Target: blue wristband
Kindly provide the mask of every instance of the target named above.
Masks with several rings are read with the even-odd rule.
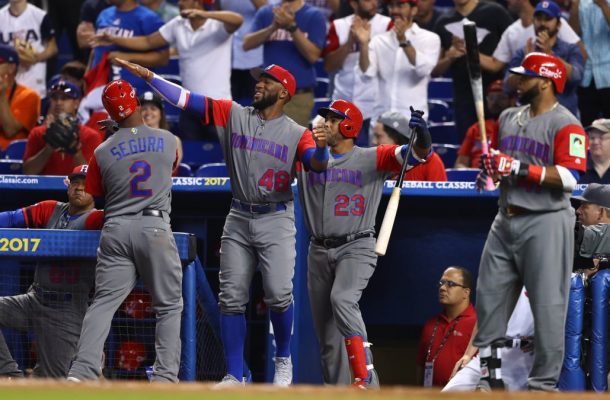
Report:
[[[329,151],[328,146],[322,147],[315,146],[317,147],[316,148],[314,152],[314,157],[317,161],[324,162],[328,161],[329,157]]]

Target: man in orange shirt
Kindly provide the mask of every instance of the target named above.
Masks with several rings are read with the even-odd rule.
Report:
[[[10,142],[19,139],[23,139],[27,137],[28,133],[35,125],[40,113],[40,96],[33,90],[16,82],[15,79],[19,62],[18,52],[11,46],[0,44],[0,147],[3,151]]]
[[[48,142],[46,134],[49,127],[53,122],[66,117],[76,118],[77,111],[82,97],[80,89],[76,84],[69,81],[61,80],[51,86],[48,92],[50,100],[49,112],[45,119],[45,123],[32,129],[29,135],[24,156],[23,170],[24,174],[57,175],[68,175],[74,167],[88,162],[97,146],[104,140],[102,134],[96,130],[79,124],[74,124],[73,131],[78,130],[78,139],[70,149],[57,148],[50,139]]]
[[[402,145],[407,144],[410,133],[409,123],[408,119],[398,112],[386,112],[378,118],[374,128],[374,133],[372,141],[373,146],[384,144],[391,144]],[[439,155],[432,150],[430,155],[426,161],[417,165],[413,168],[407,171],[405,175],[405,180],[412,181],[447,181],[447,177],[444,164]]]
[[[488,85],[486,94],[487,108],[487,119],[485,120],[486,134],[489,148],[497,149],[498,118],[502,111],[509,107],[514,106],[514,99],[503,91],[503,84],[501,80],[496,80]],[[455,163],[455,168],[479,168],[479,160],[481,153],[481,144],[480,131],[478,121],[469,127],[463,142],[458,152],[458,156]]]

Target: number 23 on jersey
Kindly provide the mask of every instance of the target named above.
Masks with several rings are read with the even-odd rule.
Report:
[[[365,198],[361,194],[357,194],[350,197],[346,195],[340,195],[336,196],[335,201],[335,216],[359,216],[363,215],[365,208]]]

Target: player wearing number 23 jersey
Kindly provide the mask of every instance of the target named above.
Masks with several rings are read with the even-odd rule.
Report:
[[[421,112],[413,111],[409,125],[415,129],[417,138],[408,155],[407,146],[383,145],[372,148],[361,148],[353,145],[364,120],[357,106],[345,100],[336,100],[327,108],[318,109],[318,114],[326,119],[324,125],[314,127],[314,133],[325,129],[331,151],[327,169],[323,172],[301,170],[299,174],[299,192],[311,238],[308,260],[308,287],[313,319],[320,346],[324,380],[328,384],[350,384],[350,367],[356,380],[354,384],[362,388],[379,386],[379,382],[374,369],[365,326],[357,304],[374,271],[376,264],[374,229],[375,220],[385,180],[399,171],[404,157],[408,157],[409,167],[423,161],[430,153],[431,138]]]
[[[328,150],[323,133],[317,136],[285,115],[283,109],[295,93],[296,83],[291,73],[276,64],[252,72],[257,82],[252,107],[243,107],[229,100],[218,100],[192,93],[157,76],[141,66],[120,60],[121,65],[143,78],[168,101],[186,111],[200,115],[202,123],[215,125],[219,136],[230,176],[233,197],[230,212],[226,219],[221,241],[219,281],[220,285],[221,333],[227,366],[227,373],[220,385],[225,386],[240,384],[244,373],[243,357],[246,331],[245,314],[251,281],[257,266],[261,269],[266,304],[269,308],[276,346],[274,385],[286,386],[292,383],[292,365],[290,355],[290,342],[293,318],[292,281],[296,258],[293,198],[291,183],[295,175],[295,163],[299,159],[308,170],[324,171],[328,158]]]

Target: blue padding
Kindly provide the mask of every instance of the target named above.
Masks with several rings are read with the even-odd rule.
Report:
[[[574,274],[571,280],[571,285],[565,331],[565,352],[563,364],[558,384],[558,388],[562,391],[583,391],[586,389],[585,384],[585,374],[581,366],[581,351],[583,326],[585,295],[585,290],[582,275]]]
[[[0,229],[0,238],[9,238],[8,251],[2,253],[3,257],[20,258],[39,258],[43,257],[60,258],[96,258],[101,231],[60,230],[48,229]],[[176,243],[181,261],[189,261],[189,238],[192,234],[184,233],[174,233]]]
[[[607,354],[606,352],[608,340],[608,300],[610,281],[610,270],[606,269],[598,272],[591,280],[592,311],[591,342],[591,362],[590,367],[591,387],[597,392],[606,392],[608,387],[607,380],[608,369],[607,366]]]

